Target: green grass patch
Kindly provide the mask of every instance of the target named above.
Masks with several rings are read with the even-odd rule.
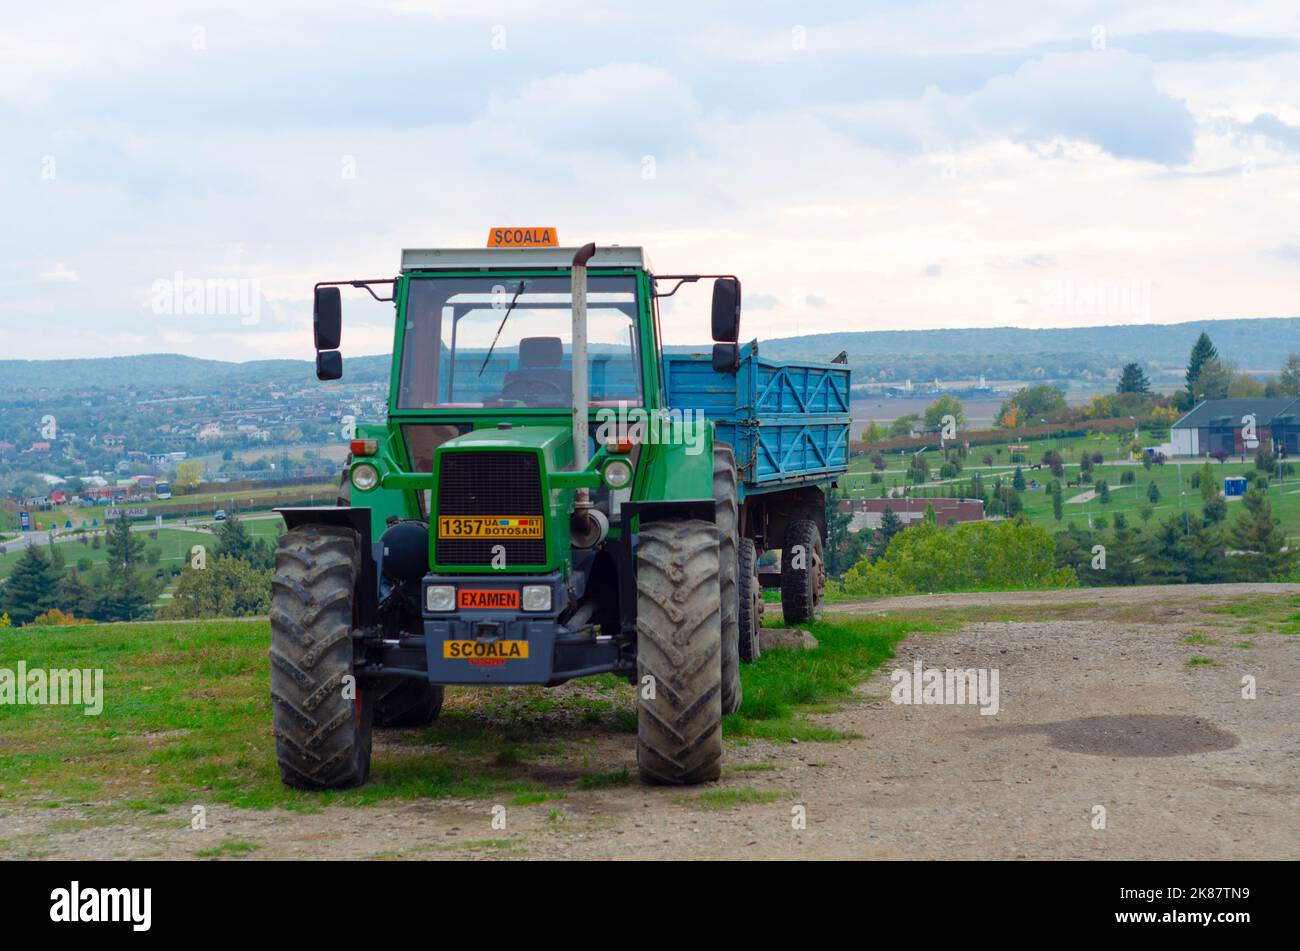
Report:
[[[1187,665],[1192,667],[1201,666],[1213,666],[1217,665],[1217,661],[1211,658],[1205,657],[1193,657],[1187,661]]]
[[[590,790],[626,785],[632,783],[632,777],[627,767],[616,770],[598,773],[590,773],[580,776],[577,780],[576,784],[579,789]]]
[[[706,809],[723,809],[745,804],[758,803],[769,803],[794,796],[790,791],[762,790],[750,787],[733,788],[708,790],[694,797],[690,797],[685,801]]]
[[[812,651],[784,650],[765,653],[756,663],[741,666],[743,701],[740,712],[724,717],[724,737],[753,737],[779,741],[828,742],[855,736],[810,722],[808,715],[852,698],[853,688],[893,655],[895,646],[912,632],[940,630],[939,626],[909,618],[870,618],[835,616],[800,626],[815,635],[820,646]]]
[[[258,844],[239,840],[227,840],[214,847],[197,851],[193,853],[198,857],[206,858],[227,857],[244,857],[261,847]]]
[[[1209,646],[1218,645],[1220,642],[1216,639],[1198,632],[1185,637],[1183,643],[1195,646]]]
[[[566,793],[559,791],[542,791],[538,792],[521,793],[512,797],[509,802],[511,806],[520,807],[525,807],[564,798]]]

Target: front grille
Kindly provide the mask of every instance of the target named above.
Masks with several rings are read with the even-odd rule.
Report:
[[[441,453],[436,516],[475,515],[515,516],[540,516],[544,515],[538,456],[530,452],[446,452]],[[507,566],[544,565],[546,560],[546,538],[526,539],[443,539],[435,537],[436,562],[445,565],[485,565],[491,563],[495,545],[505,546]]]

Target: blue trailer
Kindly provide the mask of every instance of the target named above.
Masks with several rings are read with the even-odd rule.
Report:
[[[667,404],[673,409],[700,410],[715,423],[717,440],[733,447],[737,463],[742,589],[746,562],[755,563],[768,548],[782,550],[781,565],[764,570],[755,566],[754,575],[760,587],[780,588],[787,619],[818,615],[826,579],[823,554],[826,538],[825,493],[847,470],[850,423],[850,370],[846,364],[799,361],[777,361],[760,356],[757,340],[741,347],[735,372],[715,370],[712,355],[684,353],[663,355]],[[815,581],[811,592],[791,580],[806,557]],[[761,592],[755,590],[757,609],[761,614]],[[741,590],[742,609],[748,593]]]

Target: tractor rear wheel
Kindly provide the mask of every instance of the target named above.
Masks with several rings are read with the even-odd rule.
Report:
[[[821,535],[817,524],[809,519],[801,519],[790,524],[787,530],[781,557],[781,593],[785,624],[800,624],[820,617],[825,585],[825,571]]]
[[[444,700],[444,687],[422,681],[404,678],[383,684],[374,693],[373,722],[375,727],[402,728],[426,726],[437,718]]]
[[[739,711],[742,699],[742,690],[739,673],[741,628],[739,615],[737,538],[738,528],[737,474],[734,453],[731,447],[725,444],[716,444],[714,450],[713,481],[713,497],[715,501],[715,518],[719,539],[719,572],[721,595],[722,650],[722,713],[726,715]]]
[[[356,588],[361,566],[360,541],[355,531],[343,527],[308,525],[285,532],[276,549],[271,619],[271,695],[277,759],[284,784],[301,789],[337,789],[362,785],[368,777],[371,753],[372,707],[355,678],[352,637]]]
[[[703,520],[667,520],[642,526],[636,551],[638,720],[637,759],[641,779],[646,783],[684,785],[713,781],[720,776],[723,751],[721,731],[721,621],[717,526]]]
[[[757,547],[751,538],[739,538],[738,546],[739,654],[741,661],[747,663],[757,660],[761,654],[760,635],[764,606],[762,591],[757,572]]]

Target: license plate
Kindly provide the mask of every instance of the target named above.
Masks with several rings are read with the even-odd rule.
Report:
[[[543,538],[543,520],[541,516],[439,516],[438,521],[438,538],[500,539],[529,538]]]
[[[515,610],[519,608],[520,599],[519,590],[494,590],[460,589],[458,593],[458,607],[472,609],[504,609]]]
[[[451,659],[475,661],[503,661],[515,659],[527,659],[529,655],[529,643],[521,640],[509,640],[490,642],[483,642],[468,640],[446,640],[443,647],[443,659]]]

